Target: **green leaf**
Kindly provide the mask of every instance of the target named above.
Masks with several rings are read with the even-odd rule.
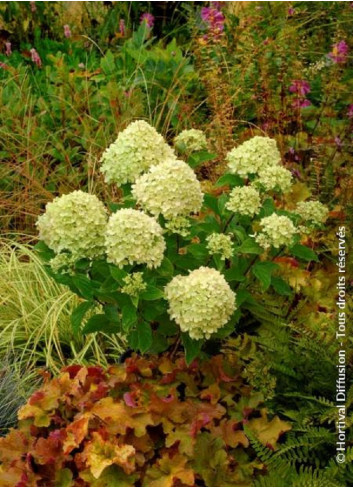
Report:
[[[257,262],[252,268],[252,272],[255,277],[259,279],[263,286],[263,290],[267,290],[271,284],[271,278],[273,271],[277,269],[280,267],[276,264],[271,262]]]
[[[317,254],[310,248],[300,244],[297,244],[290,248],[290,253],[294,255],[296,257],[302,259],[306,261],[319,261]]]
[[[178,331],[178,327],[174,321],[174,320],[170,319],[169,314],[165,313],[158,320],[159,325],[158,327],[158,331],[165,336],[172,336],[176,335]]]
[[[110,265],[109,270],[111,275],[113,279],[121,285],[125,284],[123,279],[128,275],[127,272],[114,265]]]
[[[222,272],[224,268],[225,264],[224,259],[221,258],[221,255],[217,254],[216,254],[212,257],[218,271]]]
[[[212,233],[217,232],[215,233],[220,232],[221,228],[219,223],[214,216],[209,215],[205,217],[205,221],[197,224],[194,228],[195,228],[195,233],[196,235],[201,232],[209,234]]]
[[[202,342],[190,338],[190,336],[186,333],[182,333],[181,336],[182,341],[185,351],[185,357],[187,365],[190,365],[193,360],[199,355],[201,350]]]
[[[173,261],[174,261],[175,266],[184,270],[193,270],[199,267],[201,265],[200,264],[196,258],[188,254],[186,255],[177,255]]]
[[[207,258],[209,255],[206,245],[200,244],[192,244],[187,247],[188,252],[192,254],[195,258],[199,260],[203,260]]]
[[[165,257],[162,262],[160,266],[156,271],[162,276],[165,277],[169,277],[173,276],[174,268],[172,262],[166,257]]]
[[[83,298],[88,299],[92,299],[93,297],[94,287],[91,280],[87,277],[84,275],[75,275],[72,280],[74,285],[76,286],[80,293]]]
[[[212,335],[212,338],[217,339],[223,339],[229,336],[234,332],[236,325],[238,322],[242,314],[240,310],[238,309],[237,309],[228,323],[217,331],[216,333]]]
[[[91,269],[91,277],[102,282],[104,281],[109,274],[109,270],[110,268],[108,263],[104,260],[96,260],[92,262]]]
[[[271,282],[271,284],[273,288],[278,294],[286,296],[290,296],[293,293],[291,288],[282,278],[278,277],[272,277]]]
[[[114,56],[110,50],[108,50],[105,55],[101,60],[100,64],[103,71],[106,75],[112,74],[116,71],[115,70]]]
[[[149,301],[146,303],[142,303],[140,307],[141,308],[141,312],[144,319],[149,322],[154,321],[158,318],[158,320],[160,320],[159,318],[164,314],[167,308],[167,303],[164,301]]]
[[[164,297],[164,293],[163,290],[153,286],[148,286],[147,289],[140,294],[140,298],[147,301],[151,301],[160,299]]]
[[[108,207],[111,212],[114,213],[123,208],[123,203],[120,204],[118,203],[113,202],[108,204]]]
[[[110,331],[109,322],[105,314],[97,314],[89,318],[84,327],[82,331],[83,334],[94,333],[94,332],[103,331]]]
[[[55,255],[55,254],[44,242],[40,241],[34,246],[34,249],[39,255],[42,260],[47,262],[56,256]]]
[[[109,322],[117,325],[120,326],[120,320],[118,307],[116,305],[112,305],[108,304],[103,307],[106,318],[110,321]]]
[[[153,340],[152,344],[149,348],[148,350],[149,354],[158,354],[163,352],[167,350],[169,345],[168,341],[167,340],[163,335],[158,332],[154,332],[153,335]]]
[[[237,291],[236,296],[236,302],[238,307],[239,307],[246,302],[253,302],[253,299],[250,293],[245,289],[241,289]]]
[[[85,315],[94,305],[95,304],[91,301],[85,301],[87,302],[83,302],[77,306],[74,310],[71,315],[71,324],[75,335],[79,333],[81,325]]]
[[[231,187],[239,186],[243,186],[244,185],[244,181],[240,176],[231,174],[225,174],[218,179],[215,185],[215,187],[219,187],[223,186],[228,185]]]
[[[201,164],[202,163],[215,159],[218,156],[215,154],[204,151],[194,153],[188,157],[188,164],[193,168],[195,168]]]
[[[137,328],[138,340],[138,349],[142,352],[140,353],[144,353],[151,347],[153,340],[153,336],[151,327],[148,323],[144,322],[138,324]]]
[[[129,347],[135,351],[137,351],[139,348],[139,340],[138,333],[136,329],[131,329],[133,330],[130,330],[127,336],[127,340]]]
[[[137,320],[137,313],[135,308],[131,305],[124,305],[122,308],[122,327],[125,332],[127,332],[136,324]]]
[[[229,282],[235,281],[240,282],[244,281],[246,277],[245,278],[243,267],[240,267],[238,261],[235,261],[231,268],[227,269],[224,274],[225,278]]]
[[[254,238],[247,238],[236,250],[236,251],[241,253],[258,254],[262,254],[263,252],[262,248],[257,243]]]
[[[205,194],[204,197],[204,204],[207,208],[211,209],[214,213],[218,215],[219,214],[218,201],[217,197],[214,196],[210,194]]]
[[[227,194],[225,193],[223,193],[218,199],[218,205],[219,213],[220,215],[227,214],[229,215],[229,212],[226,212],[225,206],[229,198]]]
[[[260,218],[265,217],[267,217],[273,214],[275,211],[276,210],[274,202],[272,198],[267,198],[263,203],[262,207],[260,211],[259,216]]]
[[[90,260],[86,258],[85,258],[78,260],[75,264],[75,269],[81,272],[82,273],[86,272],[89,268],[90,264]]]

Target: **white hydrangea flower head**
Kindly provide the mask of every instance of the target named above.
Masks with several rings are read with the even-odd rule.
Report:
[[[124,131],[120,132],[116,141],[109,146],[104,152],[101,159],[102,164],[101,171],[104,175],[105,183],[115,183],[119,185],[132,182],[142,173],[146,171],[153,165],[157,165],[166,159],[171,159],[176,158],[174,151],[165,141],[163,137],[151,126],[143,120],[132,122]]]
[[[106,237],[105,241],[107,257],[108,261],[115,264],[121,268],[125,265],[130,264],[146,264],[148,268],[158,267],[161,263],[166,245],[163,236],[163,231],[161,227],[155,219],[140,211],[132,209],[120,209],[109,218],[106,233]]]
[[[227,160],[230,173],[237,174],[242,177],[246,177],[250,174],[257,174],[262,169],[278,165],[281,159],[281,156],[275,140],[267,137],[260,136],[256,136],[234,148],[227,154],[226,159]]]
[[[226,204],[226,208],[230,211],[242,215],[253,217],[255,215],[259,212],[261,205],[261,198],[259,193],[255,187],[251,186],[238,187],[234,187],[229,196],[229,200]]]
[[[104,254],[104,238],[107,221],[107,212],[104,206],[96,196],[78,190],[68,194],[62,195],[46,205],[45,213],[38,218],[36,225],[39,231],[39,239],[41,240],[56,253],[59,254],[64,251],[70,252],[74,260],[82,258],[93,258]]]
[[[137,296],[146,289],[147,285],[144,281],[142,272],[136,272],[126,276],[123,280],[125,285],[121,288],[121,292],[131,296]]]
[[[213,233],[206,238],[207,244],[207,248],[211,254],[220,254],[222,260],[229,259],[232,257],[233,253],[232,241],[230,236],[222,233]]]
[[[261,186],[267,191],[275,190],[279,189],[282,193],[286,193],[290,191],[292,186],[292,176],[291,172],[282,166],[273,166],[259,171],[259,176],[257,180],[256,179],[256,184]]]
[[[180,160],[170,160],[170,158],[157,166],[152,166],[148,172],[138,178],[132,188],[132,194],[142,208],[147,211],[157,216],[161,214],[167,219],[172,219],[178,216],[186,216],[193,212],[198,212],[201,208],[203,199],[203,195],[200,184],[194,171],[184,162]]]
[[[299,231],[294,225],[290,218],[273,213],[273,214],[260,220],[261,232],[255,238],[255,239],[259,245],[266,249],[272,246],[276,248],[283,246],[291,246],[293,241],[294,235]]]
[[[222,274],[213,268],[201,267],[191,272],[187,276],[177,275],[172,280],[165,288],[165,296],[169,303],[169,307],[168,311],[171,317],[179,325],[182,332],[187,332],[192,339],[207,339],[225,325],[229,320],[236,308],[235,300],[236,296],[229,286]]]
[[[318,201],[309,201],[305,202],[300,202],[297,204],[295,212],[300,215],[303,220],[311,223],[317,225],[321,224],[325,222],[328,216],[329,210],[327,206]]]
[[[58,254],[48,262],[51,268],[55,273],[59,272],[64,273],[71,273],[75,262],[74,258],[70,255],[66,253],[62,253]]]
[[[191,226],[189,219],[183,216],[178,216],[170,220],[166,221],[164,226],[168,231],[172,233],[181,235],[181,236],[185,237],[189,235],[189,230]]]
[[[188,130],[184,130],[179,134],[175,137],[174,142],[176,148],[183,152],[195,152],[205,150],[207,150],[207,142],[206,137],[203,131],[195,129]]]

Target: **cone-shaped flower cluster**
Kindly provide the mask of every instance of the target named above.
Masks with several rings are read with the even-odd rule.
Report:
[[[229,152],[226,157],[230,173],[238,174],[242,177],[246,177],[250,174],[257,174],[262,169],[279,164],[281,157],[275,140],[267,137],[259,136],[255,136]]]
[[[111,216],[108,222],[105,241],[107,257],[108,261],[115,264],[120,267],[129,264],[146,264],[148,268],[158,267],[161,263],[166,245],[163,236],[163,231],[161,227],[155,219],[138,210],[130,209],[121,209]]]
[[[166,143],[164,139],[154,128],[144,121],[137,121],[130,124],[124,131],[120,132],[116,141],[109,146],[103,153],[101,161],[102,163],[101,170],[107,183],[115,183],[119,185],[132,182],[142,173],[146,171],[153,165],[157,165],[167,159],[173,159],[175,156],[173,149]]]
[[[173,278],[171,282],[166,286],[165,291],[166,298],[169,302],[169,313],[171,317],[180,327],[182,332],[187,332],[192,339],[207,339],[225,325],[229,320],[236,308],[235,301],[235,294],[231,289],[221,273],[214,269],[206,267],[201,267],[191,272],[186,276],[179,275]]]
[[[157,166],[151,167],[150,171],[139,177],[133,187],[132,192],[134,197],[141,206],[147,211],[155,215],[162,214],[166,219],[171,219],[177,216],[186,216],[193,212],[198,212],[202,207],[203,196],[199,182],[193,170],[184,162],[180,160],[167,160]]]
[[[51,202],[47,204],[45,213],[38,218],[37,225],[39,232],[39,238],[50,248],[56,253],[69,252],[74,259],[87,258],[94,258],[104,253],[104,238],[107,220],[107,213],[105,207],[96,196],[78,190],[71,193],[56,198]]]
[[[261,200],[259,192],[252,186],[245,186],[243,187],[236,187],[231,191],[229,200],[226,205],[226,208],[232,212],[237,213],[243,215],[252,217],[259,212],[261,204]]]
[[[271,215],[261,219],[260,224],[261,228],[261,233],[258,234],[255,239],[265,250],[272,246],[276,248],[283,246],[291,246],[294,236],[298,231],[291,220],[291,219],[286,216],[281,216],[274,213]]]
[[[206,137],[203,131],[195,129],[191,129],[189,130],[185,130],[180,133],[175,137],[174,142],[176,148],[183,152],[195,152],[205,150],[207,150],[207,142]]]

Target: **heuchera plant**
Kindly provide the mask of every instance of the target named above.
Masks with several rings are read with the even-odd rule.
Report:
[[[226,359],[221,355],[186,366],[184,355],[180,352],[174,360],[167,355],[145,358],[134,355],[126,360],[125,365],[112,366],[106,371],[99,367],[69,366],[56,378],[47,382],[41,389],[32,395],[27,404],[20,409],[18,430],[12,429],[6,438],[0,438],[0,485],[7,487],[49,486],[68,487],[116,487],[151,486],[155,487],[190,486],[222,487],[248,486],[259,472],[265,470],[265,465],[255,457],[247,435],[250,431],[271,450],[276,449],[279,436],[290,429],[290,425],[276,416],[270,420],[261,402],[261,395],[252,393],[241,377],[240,367],[235,357]]]
[[[320,227],[327,217],[328,209],[319,202],[300,203],[297,208],[284,209],[282,195],[291,191],[292,175],[282,164],[276,141],[267,137],[257,136],[231,150],[226,157],[228,168],[210,193],[204,195],[194,170],[197,166],[216,157],[205,149],[205,135],[200,131],[184,132],[176,141],[182,156],[178,155],[150,125],[141,120],[129,125],[103,154],[101,168],[107,183],[120,186],[121,198],[105,207],[96,197],[79,190],[57,198],[49,204],[37,224],[41,241],[37,248],[47,262],[48,272],[59,282],[67,285],[84,300],[72,314],[72,325],[76,334],[102,331],[125,336],[130,349],[144,353],[159,354],[169,349],[176,352],[183,344],[187,363],[207,352],[216,353],[222,339],[235,333],[242,315],[254,307],[253,291],[273,289],[277,294],[292,295],[291,289],[282,276],[280,254],[307,262],[318,260],[313,249],[301,244],[302,235]]]

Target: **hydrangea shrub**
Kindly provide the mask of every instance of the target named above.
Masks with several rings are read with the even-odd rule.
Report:
[[[264,408],[261,395],[253,393],[243,380],[240,367],[235,358],[226,360],[221,354],[209,360],[186,365],[184,356],[180,354],[172,361],[168,355],[145,358],[134,355],[122,365],[112,366],[107,370],[97,367],[72,366],[65,368],[58,377],[46,382],[18,412],[19,426],[0,439],[0,483],[2,487],[147,487],[204,486],[208,487],[249,486],[256,475],[266,470],[265,466],[256,456],[248,437],[250,432],[271,450],[276,450],[280,436],[292,427],[276,415],[271,419]]]
[[[108,182],[120,186],[121,198],[104,206],[95,196],[79,191],[58,198],[47,205],[46,211],[38,220],[41,242],[37,247],[49,264],[48,270],[58,282],[66,284],[84,299],[73,314],[72,324],[77,335],[101,331],[124,336],[132,350],[154,354],[168,350],[177,351],[180,345],[184,346],[187,362],[210,351],[217,352],[222,339],[237,332],[242,316],[250,314],[256,303],[253,292],[264,291],[285,295],[293,294],[281,267],[289,257],[295,258],[298,266],[306,267],[309,262],[318,260],[316,252],[305,244],[305,232],[319,230],[328,215],[328,209],[321,203],[312,201],[286,206],[286,196],[294,183],[291,173],[281,162],[276,140],[261,136],[256,136],[231,150],[227,155],[228,170],[215,184],[210,193],[204,195],[193,168],[215,155],[205,152],[206,143],[189,147],[189,154],[185,161],[176,158],[174,151],[155,130],[144,121],[136,121],[126,128],[103,156],[102,170]],[[175,139],[188,141],[188,137],[203,140],[197,131]]]

